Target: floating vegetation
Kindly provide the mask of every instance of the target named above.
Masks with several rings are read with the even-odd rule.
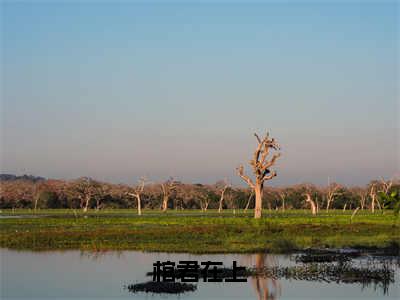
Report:
[[[344,283],[361,283],[364,287],[372,284],[383,289],[384,293],[386,293],[390,284],[394,282],[394,271],[386,262],[380,266],[369,265],[367,266],[355,266],[350,262],[341,262],[339,263],[309,263],[296,266],[282,267],[284,266],[265,267],[261,269],[253,269],[253,275],[267,277],[275,279],[286,279],[312,281]]]
[[[298,255],[294,258],[296,262],[307,263],[319,263],[338,262],[346,262],[351,260],[351,257],[345,255],[337,254],[331,255],[333,254],[301,254],[303,255]]]
[[[128,291],[134,293],[140,292],[160,294],[166,293],[167,294],[181,294],[187,292],[192,292],[196,290],[197,286],[192,284],[176,282],[157,282],[149,281],[144,283],[132,284],[125,286]]]
[[[299,262],[304,263],[321,263],[338,262],[342,263],[350,261],[354,258],[362,255],[361,251],[354,249],[307,249],[303,253],[295,256],[295,261],[299,263]]]
[[[342,263],[351,261],[355,258],[364,258],[371,262],[390,263],[397,263],[400,267],[400,256],[399,247],[396,243],[392,243],[387,246],[380,248],[374,247],[364,248],[336,248],[324,249],[310,248],[306,249],[299,254],[294,255],[294,261],[298,263],[324,263],[335,262]]]

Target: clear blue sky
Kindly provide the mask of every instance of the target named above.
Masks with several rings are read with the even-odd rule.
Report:
[[[399,173],[398,147],[399,131],[399,56],[399,2],[352,4],[342,1],[330,4],[275,4],[271,3],[233,4],[205,2],[201,4],[182,4],[126,2],[122,4],[101,4],[94,2],[61,4],[19,3],[3,1],[1,5],[2,15],[1,173],[26,173],[58,178],[89,176],[102,180],[132,183],[143,174],[156,181],[172,175],[183,181],[209,183],[228,176],[235,184],[241,182],[234,173],[236,165],[249,162],[255,145],[254,131],[263,132],[267,129],[281,143],[283,156],[277,166],[278,176],[270,183],[277,185],[305,182],[326,183],[328,178],[346,184],[362,184],[380,176],[388,177]]]

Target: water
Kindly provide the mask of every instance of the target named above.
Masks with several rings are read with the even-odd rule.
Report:
[[[96,298],[105,299],[146,299],[150,300],[167,299],[297,299],[398,299],[400,295],[399,282],[400,282],[399,267],[395,265],[395,284],[390,284],[386,295],[380,287],[375,289],[374,285],[364,286],[358,283],[352,284],[344,284],[283,279],[275,280],[268,278],[248,278],[248,282],[240,283],[233,283],[225,282],[219,283],[201,282],[197,283],[197,291],[178,295],[163,295],[139,293],[135,295],[124,289],[124,285],[152,280],[146,273],[152,271],[152,264],[156,261],[176,261],[182,260],[213,261],[222,261],[225,267],[231,267],[234,259],[242,266],[254,266],[261,263],[267,266],[280,265],[288,266],[296,264],[289,256],[252,254],[248,255],[199,255],[155,253],[144,253],[136,251],[93,253],[83,253],[79,251],[62,251],[42,252],[14,251],[1,249],[1,299],[92,299]]]

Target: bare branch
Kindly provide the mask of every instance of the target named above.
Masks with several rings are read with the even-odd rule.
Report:
[[[137,198],[139,197],[139,194],[135,193],[127,193],[127,195]]]
[[[237,168],[237,172],[240,177],[251,187],[254,188],[255,186],[251,179],[247,176],[244,174],[244,170],[243,166],[241,166]]]
[[[273,171],[270,175],[266,176],[263,177],[263,181],[266,181],[271,179],[276,176],[277,176],[277,175],[276,171]]]
[[[281,156],[281,153],[276,153],[278,154],[274,154],[271,160],[267,162],[266,163],[262,168],[263,171],[267,170],[270,167],[275,164],[276,160]]]
[[[262,142],[257,133],[254,133],[254,134],[260,144]]]
[[[383,177],[381,177],[381,181],[383,186],[383,192],[387,194],[389,191],[393,183],[393,179],[391,179],[387,181],[385,181]]]

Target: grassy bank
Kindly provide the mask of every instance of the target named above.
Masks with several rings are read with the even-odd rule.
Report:
[[[251,210],[246,214],[239,210],[234,216],[231,210],[219,215],[215,210],[204,213],[197,211],[170,211],[166,213],[155,211],[144,211],[144,216],[138,217],[134,210],[106,210],[99,212],[92,211],[86,214],[79,211],[63,210],[41,210],[36,213],[28,210],[3,210],[0,215],[0,247],[14,249],[45,250],[68,249],[97,250],[117,250],[130,249],[134,250],[201,253],[237,253],[267,251],[279,253],[310,247],[384,247],[394,243],[400,244],[400,222],[389,212],[372,214],[365,211],[360,212],[351,220],[351,212],[331,211],[327,214],[323,212],[318,217],[312,217],[308,211],[296,210],[284,212],[264,211],[264,219],[254,221]]]

